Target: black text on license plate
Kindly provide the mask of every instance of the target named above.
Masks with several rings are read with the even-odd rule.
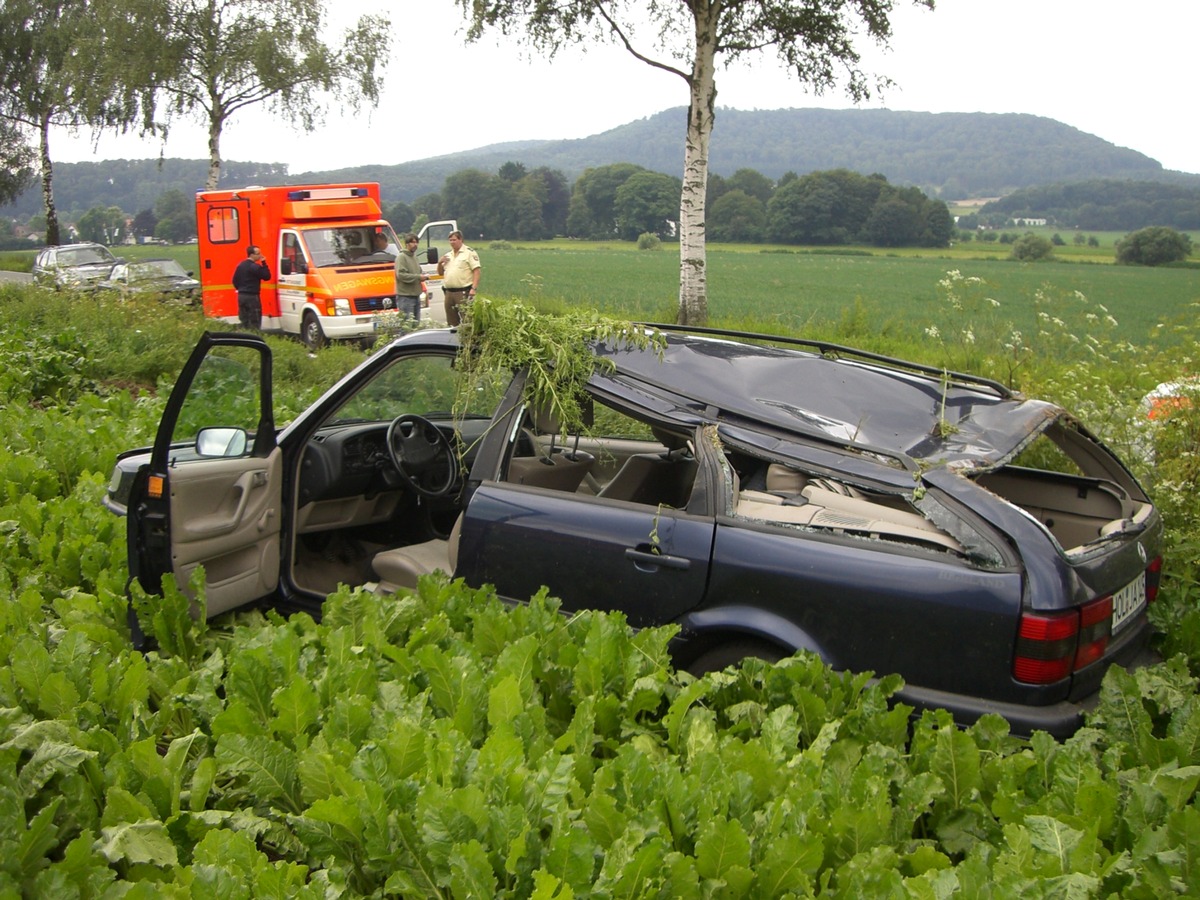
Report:
[[[1146,604],[1145,572],[1113,595],[1113,608],[1112,631],[1114,635],[1134,617]]]

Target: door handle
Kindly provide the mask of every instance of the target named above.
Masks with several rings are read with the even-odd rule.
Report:
[[[625,558],[632,560],[639,569],[650,570],[661,568],[667,568],[681,570],[686,570],[690,568],[691,562],[688,558],[674,556],[632,548],[625,548]]]

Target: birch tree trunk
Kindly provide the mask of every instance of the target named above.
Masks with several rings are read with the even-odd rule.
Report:
[[[707,286],[705,221],[709,150],[715,115],[715,58],[719,4],[699,2],[695,4],[695,53],[689,86],[690,90],[680,213],[680,284],[678,325],[703,325],[707,320]]]
[[[214,103],[214,111],[209,118],[208,140],[209,158],[209,169],[206,184],[206,190],[215,190],[218,186],[222,161],[219,148],[222,129],[222,119],[216,112],[217,107]]]
[[[49,142],[50,114],[45,114],[41,117],[40,126],[40,146],[39,144],[42,188],[46,222],[45,242],[48,247],[60,244],[60,229],[53,195],[52,180],[52,163],[49,150]]]

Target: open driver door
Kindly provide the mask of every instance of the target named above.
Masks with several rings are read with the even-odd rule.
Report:
[[[132,486],[127,515],[131,573],[148,593],[161,593],[161,577],[171,572],[180,588],[191,595],[189,583],[197,568],[203,566],[206,614],[210,617],[271,594],[279,584],[282,463],[273,421],[270,350],[262,339],[253,335],[204,333],[180,375],[162,415],[149,463],[140,469]]]

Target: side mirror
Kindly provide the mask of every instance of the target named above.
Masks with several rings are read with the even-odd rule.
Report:
[[[287,276],[292,274],[292,261],[288,259],[281,260],[279,269],[282,276]]]
[[[439,253],[436,247],[431,246],[427,249],[426,254],[427,263],[430,265],[437,265],[439,258]]]
[[[248,442],[248,434],[244,429],[231,427],[211,427],[201,429],[196,438],[195,449],[198,456],[206,458],[231,458],[245,455]]]

